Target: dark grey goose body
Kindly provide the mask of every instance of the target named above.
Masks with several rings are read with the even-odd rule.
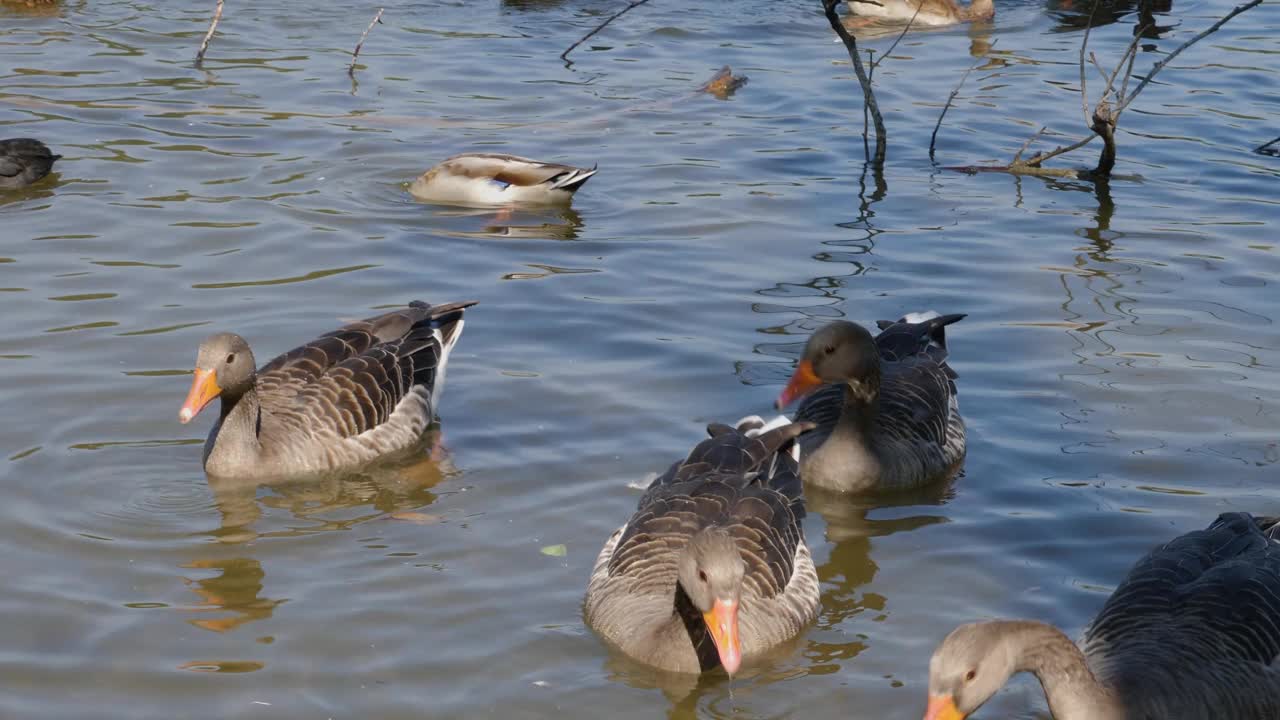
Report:
[[[954,371],[948,366],[945,327],[966,316],[928,313],[878,323],[882,333],[874,337],[862,326],[842,320],[822,327],[809,340],[793,377],[777,401],[780,409],[803,397],[793,419],[816,424],[816,429],[799,438],[804,454],[800,472],[806,484],[843,492],[907,490],[950,477],[960,468],[966,449],[965,426],[959,410]]]
[[[221,397],[221,414],[210,433],[204,451],[204,470],[214,476],[277,477],[353,468],[415,446],[432,421],[439,404],[449,353],[462,333],[464,309],[476,303],[472,301],[431,306],[417,300],[408,307],[352,323],[275,358],[255,371],[253,354],[244,338],[228,332],[209,336],[200,346],[191,390],[179,416],[184,424],[216,397]]]
[[[1228,512],[1204,530],[1188,533],[1151,552],[1136,564],[1087,629],[1079,647],[1053,626],[1033,621],[991,621],[962,626],[949,635],[934,653],[930,666],[928,720],[958,720],[977,710],[1017,672],[1032,672],[1039,678],[1055,720],[1276,720],[1280,715],[1280,520]]]
[[[710,436],[650,484],[632,518],[610,536],[597,559],[584,602],[585,622],[611,644],[638,661],[666,671],[697,673],[721,666],[733,674],[744,659],[749,660],[798,635],[816,617],[819,606],[819,581],[800,525],[805,513],[794,439],[806,426],[779,418],[766,425],[755,417],[741,420],[736,428],[715,423],[707,428]]]
[[[55,154],[41,141],[29,138],[0,139],[0,190],[10,190],[26,187],[44,178],[50,172],[54,162],[63,156]]]

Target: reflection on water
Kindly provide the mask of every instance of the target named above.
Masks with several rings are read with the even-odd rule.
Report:
[[[229,4],[203,69],[191,65],[212,8],[75,0],[34,8],[0,1],[0,137],[39,136],[65,156],[47,181],[1,198],[0,402],[12,415],[2,435],[0,534],[9,584],[0,599],[8,623],[0,717],[97,717],[108,704],[142,717],[379,717],[510,717],[715,718],[832,717],[920,720],[928,653],[953,625],[985,616],[1036,617],[1078,630],[1141,551],[1224,510],[1274,506],[1280,336],[1273,158],[1254,151],[1276,133],[1280,13],[1267,2],[1180,57],[1123,120],[1118,178],[1107,185],[945,172],[944,166],[1004,161],[1045,122],[1055,142],[1079,128],[1078,53],[1090,5],[1001,0],[993,22],[908,32],[874,75],[890,138],[886,168],[866,167],[861,99],[846,56],[815,4],[744,0],[732,6],[646,3],[577,49],[567,70],[557,54],[619,6],[599,0],[506,0],[391,7],[362,50],[356,86],[344,69],[373,9],[328,2]],[[822,579],[823,613],[807,634],[739,677],[668,678],[609,653],[580,622],[579,603],[597,548],[637,499],[621,487],[687,447],[706,422],[768,412],[809,332],[836,317],[867,323],[923,309],[969,313],[950,341],[970,442],[964,478],[917,495],[859,500],[812,495],[805,529]],[[450,455],[424,448],[419,462],[304,483],[235,484],[200,473],[201,437],[175,424],[175,387],[201,338],[216,328],[239,331],[271,356],[311,337],[310,330],[414,298],[481,300],[453,356],[442,414]],[[568,209],[463,211],[413,202],[403,186],[441,157],[483,149],[595,163],[602,169]],[[1098,5],[1089,42],[1101,59],[1117,57],[1139,32],[1145,57],[1158,58],[1231,8],[1120,0]],[[1035,717],[1043,695],[1021,684],[986,707],[986,717]],[[752,80],[723,102],[697,90],[725,64]],[[943,101],[973,66],[940,131],[936,166],[927,149]],[[901,28],[861,43],[879,61]]]
[[[223,543],[246,543],[262,538],[299,536],[319,532],[347,530],[371,520],[431,505],[438,497],[430,491],[449,475],[456,473],[441,447],[428,445],[429,457],[404,465],[370,469],[360,473],[323,476],[302,481],[290,480],[264,484],[209,476],[208,483],[221,518],[221,525],[210,534]],[[261,532],[253,527],[268,510],[284,510],[296,521],[284,529]]]
[[[212,571],[218,574],[200,579],[182,578],[188,587],[200,599],[196,606],[181,608],[189,612],[219,615],[216,617],[203,617],[187,620],[192,626],[215,632],[228,632],[248,623],[270,617],[277,606],[287,600],[261,597],[264,586],[265,573],[260,562],[254,558],[243,558],[195,560],[183,565],[184,568]]]

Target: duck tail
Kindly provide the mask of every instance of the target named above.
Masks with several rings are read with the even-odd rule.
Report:
[[[552,189],[563,190],[570,193],[576,192],[579,188],[597,172],[597,165],[593,165],[591,169],[574,168],[551,178],[550,181]]]

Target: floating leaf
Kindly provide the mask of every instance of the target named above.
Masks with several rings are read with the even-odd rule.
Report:
[[[539,550],[542,554],[553,557],[563,557],[567,555],[567,547],[563,544],[556,544],[543,547]]]

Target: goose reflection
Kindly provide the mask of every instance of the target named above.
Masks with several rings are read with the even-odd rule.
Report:
[[[225,633],[248,623],[269,618],[276,607],[286,600],[263,597],[265,571],[258,560],[247,556],[225,559],[195,560],[183,565],[184,568],[217,571],[216,575],[202,579],[182,578],[184,583],[199,597],[199,603],[185,609],[192,612],[218,615],[214,617],[204,616],[187,620],[191,625],[211,632]]]
[[[221,543],[248,543],[261,537],[291,537],[333,530],[345,530],[365,521],[431,505],[438,498],[430,489],[456,471],[438,444],[430,455],[410,464],[370,468],[360,473],[327,475],[303,480],[268,481],[264,482],[208,477],[209,486],[222,519],[219,527],[210,533]],[[255,528],[266,510],[285,510],[303,524],[279,529],[261,530]],[[438,431],[428,434],[428,442],[438,437]]]
[[[835,631],[847,621],[869,611],[879,615],[887,610],[888,598],[878,593],[860,591],[873,581],[879,569],[871,554],[872,539],[915,530],[948,521],[945,515],[930,511],[954,498],[954,484],[963,472],[956,478],[908,492],[860,497],[805,487],[806,499],[811,521],[814,515],[821,516],[825,522],[825,538],[830,547],[827,560],[816,566],[822,590],[821,612],[804,651],[810,670],[837,671],[841,663],[851,660],[867,648],[865,642],[859,639],[843,642],[831,642],[818,639],[825,631]],[[808,522],[806,528],[811,546],[822,547],[814,536],[816,523]],[[918,506],[909,514],[883,511]],[[875,510],[886,516],[882,518],[869,517]]]

